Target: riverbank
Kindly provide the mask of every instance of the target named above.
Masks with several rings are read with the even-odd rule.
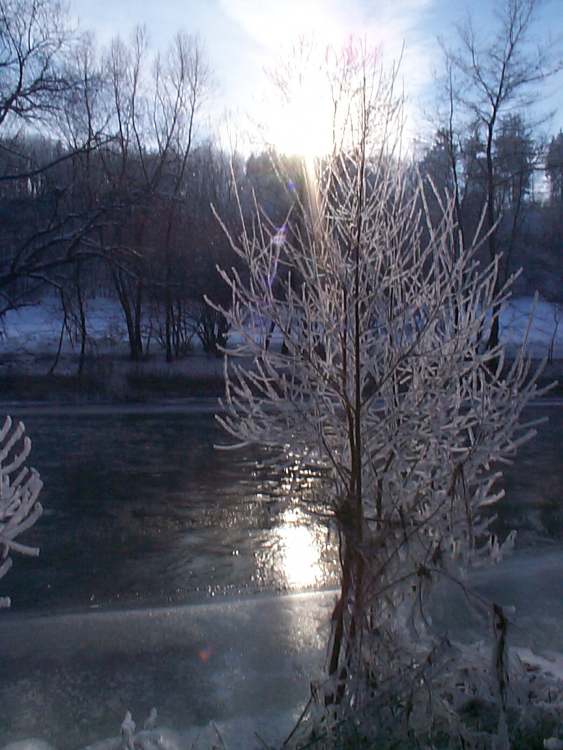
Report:
[[[255,733],[271,746],[280,744],[291,729],[309,695],[309,680],[320,673],[334,596],[332,592],[275,596],[263,596],[181,607],[86,613],[26,618],[10,613],[0,621],[0,658],[4,673],[0,686],[0,702],[3,708],[0,746],[27,737],[41,737],[59,750],[76,750],[102,738],[116,736],[126,711],[131,711],[140,729],[153,706],[159,711],[159,726],[174,727],[186,739],[189,727],[195,736],[213,720],[229,750],[251,750],[262,746]],[[180,742],[176,747],[192,747],[191,742]]]
[[[122,750],[119,728],[127,711],[138,725],[133,744],[137,750],[255,750],[278,747],[290,733],[310,695],[310,681],[321,676],[335,592],[277,596],[263,596],[184,607],[82,613],[29,618],[8,614],[0,623],[0,658],[5,669],[0,687],[3,720],[0,729],[0,748],[7,743],[23,743],[3,750],[77,750]],[[548,676],[557,690],[563,677],[563,656],[555,650],[539,653],[528,647],[514,647],[512,653],[522,660],[535,685],[540,674]],[[537,747],[556,727],[543,725],[537,729],[534,744],[516,744],[517,748]],[[157,729],[141,731],[145,720],[155,707]],[[489,647],[475,646],[476,654]]]
[[[105,355],[86,359],[82,373],[78,374],[76,362],[69,356],[65,358],[64,366],[54,373],[49,372],[44,357],[31,360],[12,359],[0,366],[0,399],[21,401],[80,402],[140,402],[157,400],[196,397],[219,397],[224,391],[223,361],[219,358],[198,353],[168,364],[163,358],[156,356],[140,362],[132,362],[123,355]]]
[[[87,359],[82,373],[77,375],[75,358],[68,355],[65,359],[65,366],[60,372],[50,373],[45,366],[45,358],[33,359],[4,359],[0,364],[0,402],[8,401],[75,404],[92,403],[149,403],[192,398],[218,398],[224,394],[225,385],[222,359],[202,352],[195,352],[181,359],[168,364],[163,357],[154,356],[141,362],[133,362],[122,356],[105,355]],[[547,363],[539,382],[542,387],[557,381],[555,388],[549,394],[563,396],[563,358]],[[539,366],[540,362],[535,359],[534,366]]]
[[[80,362],[78,341],[67,332],[61,340],[61,314],[56,299],[7,312],[0,322],[0,401],[70,403],[135,403],[158,402],[162,400],[221,396],[224,391],[223,358],[204,353],[198,338],[194,335],[189,352],[181,358],[168,363],[157,339],[151,340],[148,355],[138,362],[130,361],[126,332],[119,306],[115,300],[104,298],[88,300],[88,332],[82,366]],[[533,300],[523,298],[512,300],[501,313],[501,337],[510,356],[528,334],[528,351],[537,364],[545,357],[551,358],[540,381],[544,385],[558,379],[557,393],[563,396],[563,325],[559,325],[560,305],[541,302],[536,305],[532,327],[527,331]],[[279,345],[279,339],[274,332],[273,343]]]

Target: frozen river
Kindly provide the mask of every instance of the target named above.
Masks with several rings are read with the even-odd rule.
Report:
[[[27,539],[41,547],[40,559],[19,559],[5,582],[15,610],[56,611],[112,605],[129,606],[133,604],[158,606],[200,601],[210,596],[328,587],[335,582],[334,547],[325,545],[326,531],[304,514],[298,499],[314,479],[310,468],[301,464],[297,456],[285,455],[283,471],[268,467],[275,454],[264,450],[218,451],[213,445],[225,439],[212,416],[215,404],[212,400],[163,410],[134,408],[116,411],[93,409],[20,414],[33,441],[32,464],[39,470],[45,485],[41,499],[46,511]]]
[[[178,726],[256,714],[266,718],[270,709],[289,712],[306,697],[309,672],[322,659],[323,625],[329,618],[332,593],[275,597],[271,593],[329,589],[335,584],[334,546],[325,529],[303,511],[298,500],[314,482],[314,469],[286,453],[282,472],[269,465],[276,455],[257,449],[221,453],[212,447],[223,438],[213,419],[213,402],[155,407],[12,410],[24,420],[33,442],[32,461],[46,482],[42,497],[45,513],[27,539],[41,545],[40,559],[17,559],[1,590],[12,597],[14,609],[0,618],[0,747],[9,740],[37,734],[69,749],[117,731],[125,709],[132,708],[140,720],[155,703],[168,723]],[[523,448],[516,464],[507,470],[507,498],[499,504],[497,529],[503,535],[515,527],[519,532],[516,552],[508,561],[475,577],[479,590],[505,604],[517,604],[513,641],[523,645],[563,651],[563,455],[563,402],[553,399],[530,408],[528,416],[550,416],[537,439]],[[462,616],[457,624],[450,613],[461,612],[449,599],[442,614],[460,633],[471,624]]]
[[[46,483],[41,498],[46,512],[26,539],[42,548],[39,559],[20,558],[2,583],[16,611],[65,611],[109,606],[157,606],[202,601],[211,596],[332,587],[336,581],[334,542],[310,514],[305,513],[299,500],[314,481],[314,470],[300,462],[299,457],[253,448],[236,451],[218,451],[213,446],[225,439],[213,418],[214,401],[160,407],[57,409],[19,411],[33,442],[32,461]],[[513,528],[518,529],[518,549],[528,555],[556,554],[563,544],[563,402],[555,400],[531,408],[529,416],[550,416],[537,438],[522,450],[515,465],[506,470],[506,499],[497,505],[499,535],[504,536]],[[284,459],[282,471],[269,465],[276,457]]]

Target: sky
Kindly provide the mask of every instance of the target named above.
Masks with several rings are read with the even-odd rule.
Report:
[[[493,7],[499,0],[365,0],[161,0],[157,3],[135,0],[70,0],[71,15],[79,20],[81,29],[94,31],[99,45],[107,44],[117,33],[126,39],[138,23],[146,26],[152,48],[164,49],[179,29],[198,36],[205,50],[213,79],[208,106],[208,117],[225,132],[225,121],[229,122],[228,133],[239,133],[239,147],[248,148],[247,139],[257,150],[263,133],[268,132],[273,139],[284,139],[274,124],[284,118],[272,96],[272,88],[268,73],[281,63],[292,66],[291,49],[298,37],[314,38],[320,45],[343,46],[351,36],[358,37],[379,48],[385,60],[393,61],[402,54],[401,75],[408,102],[406,111],[410,138],[417,132],[429,138],[431,130],[433,80],[441,65],[441,54],[437,39],[439,35],[448,43],[455,41],[455,23],[463,22],[470,7],[479,34],[491,26],[494,20]],[[543,45],[553,34],[563,30],[563,0],[543,0],[533,30],[534,40]],[[541,90],[540,115],[554,109],[554,117],[543,125],[545,133],[553,134],[563,127],[563,75]],[[323,102],[320,98],[310,103],[311,118],[322,119]],[[291,149],[291,133],[286,134],[287,147]],[[563,57],[563,33],[559,39]]]

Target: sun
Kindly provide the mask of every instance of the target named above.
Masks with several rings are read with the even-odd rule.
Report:
[[[333,113],[334,107],[328,71],[322,60],[320,49],[311,43],[300,40],[285,56],[272,72],[265,111],[263,133],[267,145],[288,156],[298,156],[307,160],[323,156],[331,151],[333,132]]]
[[[332,145],[332,118],[330,94],[327,83],[319,76],[313,80],[305,82],[285,94],[281,94],[271,112],[266,132],[267,142],[280,153],[290,156],[298,156],[307,160],[322,156],[330,152]]]

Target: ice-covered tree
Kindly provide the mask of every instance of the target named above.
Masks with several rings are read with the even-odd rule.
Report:
[[[12,564],[10,554],[14,552],[35,556],[39,553],[38,548],[23,544],[16,539],[33,525],[42,513],[42,506],[37,500],[43,484],[36,469],[29,469],[25,464],[31,450],[31,441],[25,434],[24,424],[20,422],[14,425],[10,417],[6,417],[0,433],[0,580],[8,572]],[[0,597],[0,607],[10,607],[10,599],[7,597]]]
[[[333,611],[326,679],[315,687],[315,703],[324,723],[334,729],[351,716],[357,721],[370,717],[372,737],[427,735],[456,721],[456,732],[465,732],[456,712],[471,677],[455,678],[456,661],[444,635],[433,629],[427,609],[428,596],[438,581],[461,581],[464,568],[500,556],[503,546],[490,535],[491,506],[503,497],[500,468],[533,433],[533,424],[521,420],[523,407],[539,391],[524,352],[507,362],[501,344],[488,349],[479,344],[511,290],[497,283],[498,258],[483,266],[475,258],[486,231],[460,244],[453,197],[435,192],[441,215],[431,218],[427,207],[432,185],[414,179],[398,158],[397,143],[401,111],[395,92],[395,75],[387,75],[367,51],[351,47],[337,60],[329,79],[334,98],[335,147],[331,156],[307,164],[308,195],[291,210],[282,233],[257,206],[255,220],[230,240],[246,271],[221,271],[231,290],[231,305],[221,309],[240,343],[226,351],[226,396],[219,420],[236,445],[252,443],[296,451],[320,464],[322,476],[313,499],[338,535],[341,567],[340,594]],[[496,666],[479,675],[499,704],[501,720],[506,707],[504,639],[506,621],[500,607],[490,611],[496,622]],[[265,346],[274,323],[284,344]]]

